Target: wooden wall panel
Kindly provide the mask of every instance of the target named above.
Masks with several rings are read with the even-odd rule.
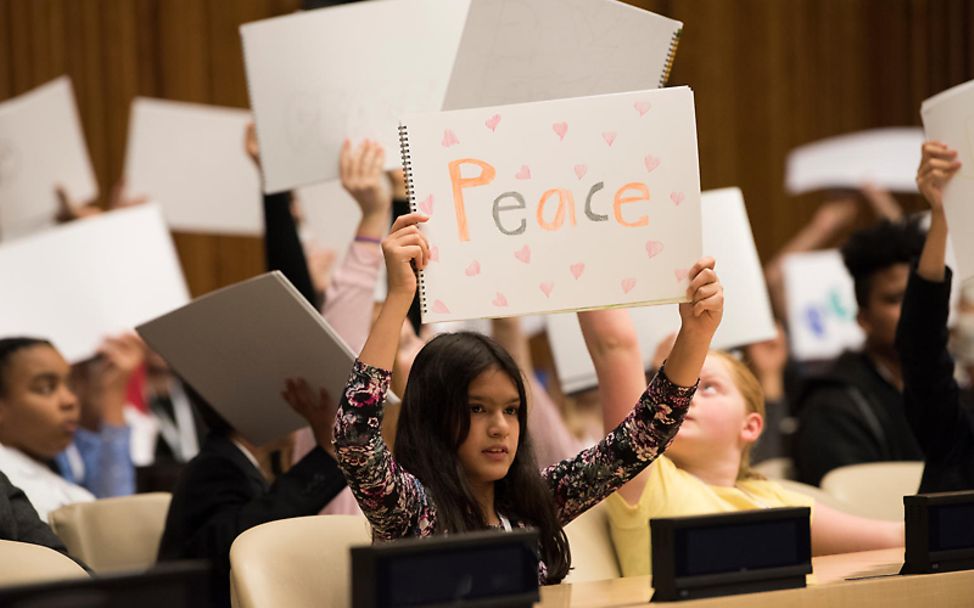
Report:
[[[761,255],[770,256],[811,216],[821,196],[788,197],[783,188],[785,156],[792,147],[827,136],[872,127],[919,124],[918,105],[928,95],[974,77],[974,0],[629,0],[634,4],[684,21],[685,28],[671,79],[672,84],[690,84],[696,92],[701,174],[705,189],[739,184],[744,191]],[[247,108],[248,102],[238,28],[243,23],[298,10],[301,0],[0,0],[0,100],[16,95],[66,72],[72,77],[103,200],[123,170],[130,99],[137,95]],[[264,268],[260,239],[178,234],[175,238],[192,292],[197,295],[259,273]]]

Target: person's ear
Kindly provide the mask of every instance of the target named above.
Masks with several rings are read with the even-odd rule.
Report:
[[[764,423],[763,417],[759,414],[755,412],[751,412],[746,415],[741,428],[740,438],[743,443],[748,444],[752,444],[757,441],[763,431]]]
[[[867,335],[871,332],[872,326],[871,322],[867,314],[860,308],[857,312],[856,319],[858,324]]]

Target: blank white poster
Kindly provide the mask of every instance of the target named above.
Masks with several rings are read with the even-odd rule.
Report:
[[[90,162],[76,106],[70,79],[64,76],[0,104],[0,239],[7,240],[27,235],[53,225],[59,207],[55,190],[58,185],[62,185],[72,200],[86,202],[98,196],[98,187]]]
[[[7,287],[0,301],[0,336],[30,335],[50,339],[68,361],[77,362],[93,356],[103,337],[133,328],[138,324],[185,304],[189,297],[178,259],[160,209],[155,205],[141,205],[66,224],[0,246],[0,273]]]
[[[955,270],[960,281],[965,282],[974,277],[974,80],[943,92],[923,102],[921,112],[927,138],[938,140],[958,151],[957,159],[962,163],[962,167],[946,186],[944,192],[944,208],[946,213],[957,263]]]
[[[917,191],[914,179],[920,159],[920,149],[923,139],[923,132],[920,128],[904,127],[869,130],[833,137],[807,144],[792,150],[787,159],[786,176],[786,186],[790,194],[796,195],[819,189],[841,188],[858,189],[867,184],[892,191],[913,193]]]

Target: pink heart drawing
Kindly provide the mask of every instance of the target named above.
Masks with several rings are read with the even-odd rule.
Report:
[[[465,270],[465,274],[472,277],[479,274],[481,269],[479,261],[474,260]]]
[[[578,164],[574,166],[574,172],[579,180],[583,178],[587,172],[587,165],[583,164]]]
[[[659,241],[648,241],[645,246],[647,253],[650,258],[654,257],[663,251],[664,247],[663,243]]]
[[[542,282],[539,286],[540,290],[544,293],[546,297],[550,297],[550,295],[553,290],[554,286],[554,282]]]
[[[531,179],[532,176],[530,167],[527,165],[522,165],[519,171],[515,174],[515,178],[519,180],[524,180]]]
[[[439,261],[439,250],[437,246],[430,246],[430,252],[429,257],[430,261]]]
[[[585,263],[577,263],[570,266],[570,271],[576,280],[584,273],[585,267]]]
[[[646,101],[638,101],[634,103],[635,110],[639,113],[640,117],[644,116],[649,110],[652,107],[650,102]]]
[[[559,137],[563,141],[568,131],[568,126],[567,122],[559,122],[553,124],[552,127],[554,131]]]
[[[603,132],[602,135],[603,140],[607,143],[608,146],[612,146],[617,136],[617,132]]]
[[[626,278],[621,282],[621,286],[624,293],[628,293],[635,287],[636,283],[636,278]]]
[[[485,126],[494,133],[497,127],[501,120],[501,116],[498,114],[494,114],[485,121]]]
[[[508,301],[504,294],[497,292],[496,297],[492,300],[492,304],[499,307],[504,307],[508,306]]]
[[[434,197],[431,193],[427,198],[420,202],[418,206],[421,212],[427,216],[431,216],[433,212],[434,202]]]
[[[689,269],[674,269],[674,276],[678,282],[686,280],[688,277]]]
[[[522,262],[526,263],[530,263],[531,257],[531,251],[530,246],[524,245],[522,248],[514,253],[515,257]]]
[[[648,172],[654,171],[661,163],[660,159],[650,154],[644,158],[644,163]]]
[[[678,206],[684,201],[685,197],[684,192],[671,192],[670,197],[671,201]]]
[[[450,312],[446,305],[440,300],[435,300],[432,306],[432,311],[436,313],[445,314],[449,314]]]
[[[443,138],[440,144],[444,147],[450,147],[459,144],[459,140],[454,132],[447,128],[444,132]]]

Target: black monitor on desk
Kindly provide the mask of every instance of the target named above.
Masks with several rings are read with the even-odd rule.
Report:
[[[652,537],[653,601],[673,601],[801,587],[805,586],[805,575],[811,572],[810,508],[806,507],[765,509],[710,515],[653,519],[649,522]]]
[[[100,576],[39,584],[0,588],[0,605],[4,608],[209,608],[209,563],[202,561],[189,561],[162,564],[144,573]]]
[[[529,607],[539,599],[538,580],[538,539],[536,530],[526,529],[504,533],[491,531],[402,540],[352,548],[352,605],[356,608],[391,608],[448,606],[454,608],[474,608]]]

